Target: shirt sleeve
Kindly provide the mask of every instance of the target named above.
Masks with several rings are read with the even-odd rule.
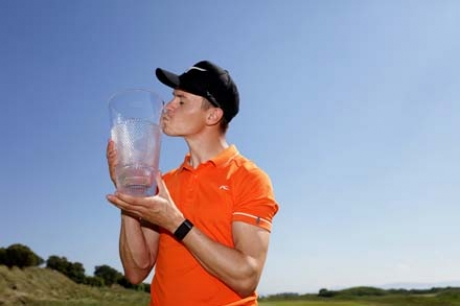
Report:
[[[238,171],[238,175],[233,182],[233,195],[234,201],[232,221],[239,221],[247,223],[266,229],[267,231],[271,231],[273,218],[276,214],[279,208],[276,202],[271,181],[268,175],[262,170],[254,165],[247,167],[243,167]]]

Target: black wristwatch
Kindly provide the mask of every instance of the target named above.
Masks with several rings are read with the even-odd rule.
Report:
[[[183,223],[175,230],[173,234],[178,241],[182,241],[189,232],[193,227],[194,225],[187,219],[185,219]]]

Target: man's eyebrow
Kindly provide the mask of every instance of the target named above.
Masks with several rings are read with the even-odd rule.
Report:
[[[186,98],[186,96],[181,92],[173,91],[172,94],[173,96],[181,98]]]

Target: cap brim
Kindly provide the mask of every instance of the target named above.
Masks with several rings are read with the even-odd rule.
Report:
[[[156,72],[156,75],[160,82],[161,82],[167,86],[171,87],[172,88],[176,88],[178,87],[180,82],[179,80],[179,76],[176,74],[169,71],[158,68],[157,68],[155,72]]]

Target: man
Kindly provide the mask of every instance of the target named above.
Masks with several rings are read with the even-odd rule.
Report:
[[[165,107],[161,125],[165,135],[185,138],[189,151],[181,165],[163,176],[157,175],[158,194],[152,197],[138,198],[119,193],[107,196],[108,200],[121,210],[120,255],[126,277],[133,283],[141,283],[155,267],[155,273],[151,286],[151,305],[159,306],[232,305],[257,305],[256,289],[266,260],[272,219],[278,210],[269,177],[252,162],[242,156],[234,145],[229,145],[226,140],[226,133],[229,123],[239,110],[239,94],[235,84],[227,71],[208,61],[201,61],[180,75],[158,68],[155,75],[161,82],[173,89],[173,98]],[[107,153],[111,177],[113,182],[116,159],[113,143],[109,142]]]

